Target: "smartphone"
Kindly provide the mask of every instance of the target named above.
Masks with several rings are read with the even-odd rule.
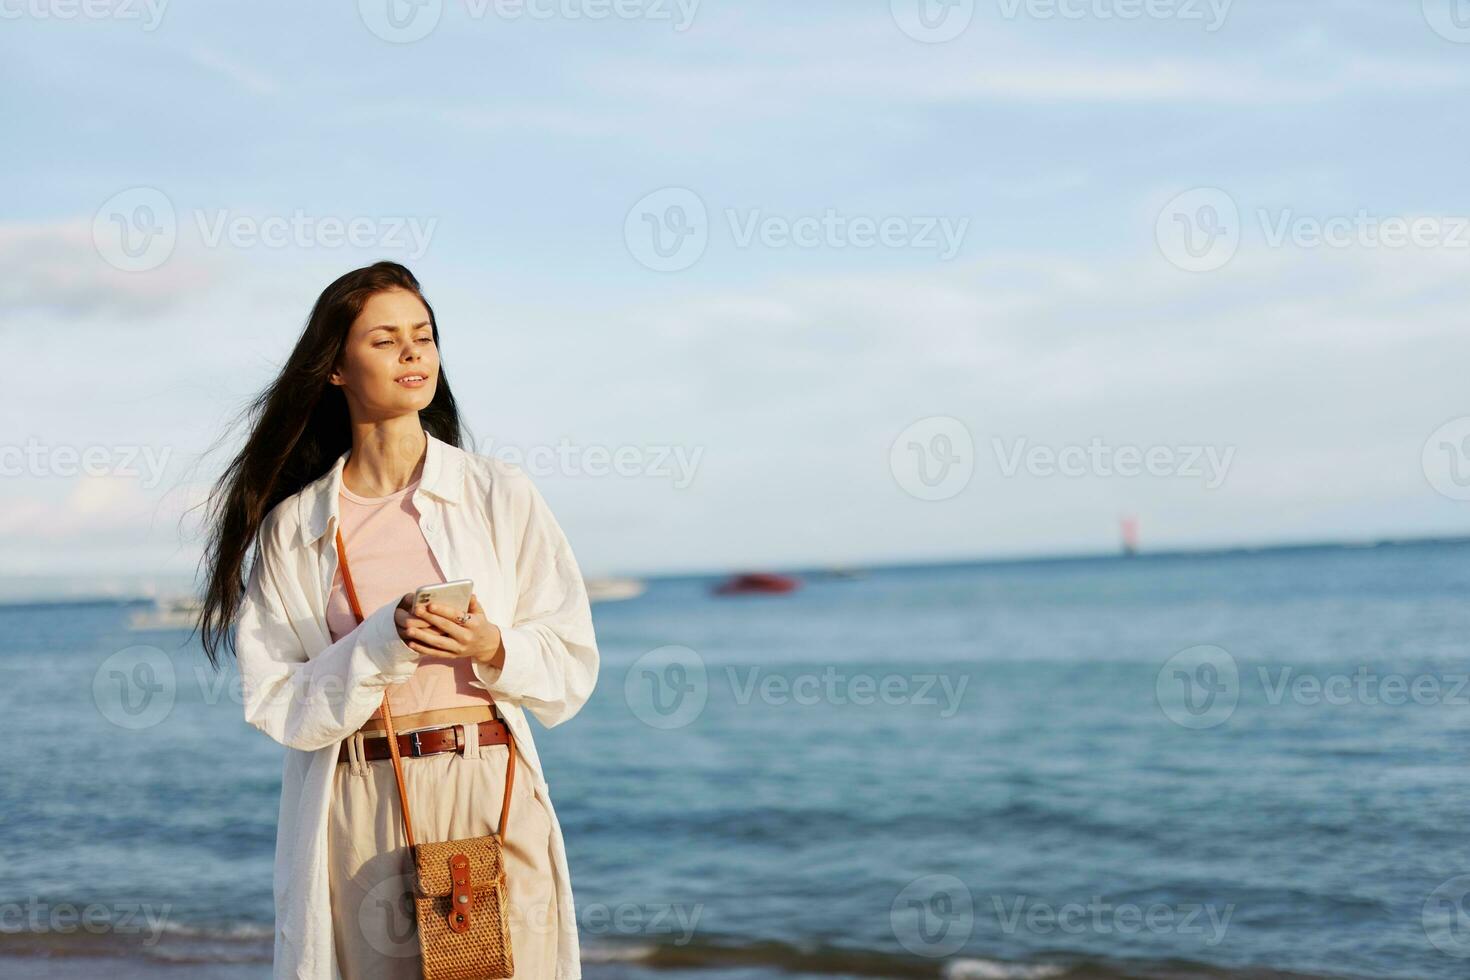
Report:
[[[430,602],[445,607],[451,611],[447,615],[454,616],[467,612],[473,590],[473,583],[470,578],[421,586],[416,589],[414,599],[415,612]]]

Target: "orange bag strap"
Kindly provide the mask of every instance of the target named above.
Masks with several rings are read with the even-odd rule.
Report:
[[[402,809],[403,822],[408,845],[411,849],[414,845],[409,804],[402,768],[400,751],[392,719],[388,696],[385,692],[381,709]],[[501,812],[496,833],[504,842],[514,779],[516,756],[516,741],[507,724],[508,744],[507,770]],[[336,534],[336,543],[345,590],[355,618],[360,623],[365,620],[347,562],[345,545],[339,524]]]

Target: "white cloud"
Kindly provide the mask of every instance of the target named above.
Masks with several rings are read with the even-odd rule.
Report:
[[[77,318],[100,317],[136,318],[170,309],[186,297],[195,294],[208,279],[201,270],[176,258],[163,266],[145,273],[124,272],[107,264],[95,248],[89,218],[46,222],[0,224],[0,263],[7,271],[0,283],[0,311],[13,312],[36,310]]]

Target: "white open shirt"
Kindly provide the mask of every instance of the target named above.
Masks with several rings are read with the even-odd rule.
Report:
[[[332,643],[324,613],[339,559],[335,545],[341,477],[348,449],[330,471],[274,507],[264,519],[237,626],[236,645],[246,721],[286,747],[273,876],[276,916],[273,977],[300,980],[342,980],[335,956],[326,853],[331,784],[341,742],[358,729],[381,703],[388,685],[406,681],[414,672],[418,655],[398,637],[391,603],[371,612],[353,632]],[[552,818],[551,842],[559,921],[556,980],[581,977],[578,935],[564,842],[525,712],[549,728],[573,717],[591,695],[599,673],[599,659],[586,589],[570,546],[542,496],[527,475],[512,463],[462,450],[429,434],[420,485],[412,495],[423,534],[447,580],[469,578],[488,619],[501,627],[506,654],[503,669],[473,663],[479,682],[493,695],[535,777],[534,790]]]

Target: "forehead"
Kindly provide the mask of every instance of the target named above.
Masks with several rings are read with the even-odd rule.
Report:
[[[353,331],[370,331],[380,327],[409,329],[427,322],[429,318],[427,310],[422,301],[410,290],[394,289],[374,294],[368,298],[353,325]]]

